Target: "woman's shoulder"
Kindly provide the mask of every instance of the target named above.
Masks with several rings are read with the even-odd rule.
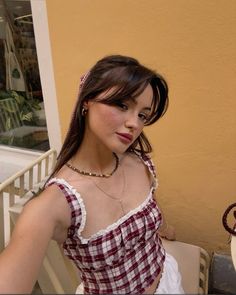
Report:
[[[60,170],[47,181],[46,186],[52,186],[56,187],[57,186],[62,189],[64,186],[64,189],[74,191],[73,188],[78,186],[78,184],[79,182],[81,186],[83,182],[83,178],[79,176],[81,175],[75,174],[75,172],[70,170],[69,168],[64,165]]]
[[[40,216],[40,220],[43,222],[54,224],[53,227],[55,227],[59,224],[63,224],[68,225],[68,219],[70,215],[70,212],[61,192],[54,186],[50,186],[52,187],[47,187],[37,196],[27,202],[23,208],[23,212],[22,213],[28,216],[32,213],[35,217],[38,215]]]
[[[154,162],[152,161],[152,157],[149,153],[145,153],[140,151],[135,150],[133,151],[127,152],[127,156],[128,154],[130,158],[139,163],[142,162],[147,165],[150,162]]]
[[[133,151],[128,153],[129,156],[133,161],[137,165],[143,166],[143,167],[147,168],[149,172],[153,175],[154,178],[156,178],[156,170],[154,162],[153,162],[151,154],[147,153],[143,153],[139,151]]]

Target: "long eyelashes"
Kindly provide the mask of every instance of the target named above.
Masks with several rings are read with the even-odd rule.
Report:
[[[145,124],[148,120],[148,116],[145,114],[141,113],[140,115],[139,113],[139,117]]]
[[[129,106],[126,104],[122,102],[116,102],[115,106],[116,106],[122,110],[125,111],[129,109]],[[140,113],[138,116],[143,123],[146,123],[148,120],[148,114],[144,113]]]
[[[128,110],[128,105],[126,105],[126,104],[121,102],[117,102],[117,104],[116,104],[120,109],[124,110]]]

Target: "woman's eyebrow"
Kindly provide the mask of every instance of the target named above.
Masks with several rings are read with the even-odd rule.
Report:
[[[144,107],[143,110],[151,111],[151,107]]]
[[[144,107],[143,110],[151,111],[151,107]],[[136,100],[132,100],[132,103],[135,105],[137,105],[137,101]]]

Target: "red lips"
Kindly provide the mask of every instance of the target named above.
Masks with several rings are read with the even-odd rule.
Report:
[[[130,142],[133,140],[133,136],[131,134],[127,133],[118,133],[117,131],[117,135],[120,137],[121,141],[123,138],[123,141]]]

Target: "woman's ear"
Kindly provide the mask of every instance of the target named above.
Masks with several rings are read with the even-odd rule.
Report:
[[[88,102],[87,100],[83,102],[83,108],[87,110],[88,110],[89,106],[89,100]]]

